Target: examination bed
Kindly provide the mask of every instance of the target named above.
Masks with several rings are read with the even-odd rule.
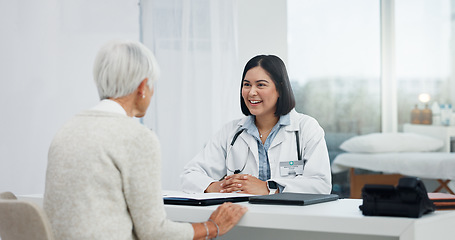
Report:
[[[443,189],[450,193],[455,194],[447,185],[451,180],[455,180],[455,153],[439,152],[395,152],[391,153],[343,153],[338,155],[334,160],[332,164],[332,173],[339,173],[345,171],[350,171],[350,188],[351,198],[361,198],[361,190],[364,184],[391,184],[396,185],[402,176],[412,176],[424,179],[433,179],[438,181],[439,185],[435,190],[427,189],[427,191],[439,192]],[[373,174],[368,173],[364,174],[357,174],[354,169],[362,169],[377,172]]]

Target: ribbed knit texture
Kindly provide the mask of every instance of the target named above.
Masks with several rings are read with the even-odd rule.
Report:
[[[192,226],[187,223],[178,223],[167,220],[163,204],[161,189],[161,159],[159,141],[153,132],[133,119],[119,114],[89,110],[76,115],[59,130],[51,144],[49,151],[44,200],[44,208],[50,220],[56,239],[95,239],[99,240],[108,239],[192,239],[194,234]]]

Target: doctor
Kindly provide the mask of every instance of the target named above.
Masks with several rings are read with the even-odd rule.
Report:
[[[181,176],[182,190],[189,192],[236,192],[260,195],[264,195],[282,192],[320,193],[327,194],[331,192],[331,181],[330,164],[323,130],[315,119],[307,115],[297,113],[294,108],[295,102],[285,65],[279,57],[271,55],[259,55],[251,59],[246,65],[243,72],[241,87],[241,109],[246,117],[228,123],[208,142],[204,149],[185,166]]]

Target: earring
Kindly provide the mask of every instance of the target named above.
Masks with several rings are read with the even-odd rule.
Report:
[[[145,98],[145,94],[143,94],[142,96],[143,100]]]

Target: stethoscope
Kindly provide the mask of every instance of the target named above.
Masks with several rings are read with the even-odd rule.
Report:
[[[248,158],[248,154],[246,157],[244,161],[244,163],[241,169],[231,170],[228,166],[228,159],[232,150],[233,146],[236,141],[238,137],[245,129],[246,128],[243,128],[236,132],[228,148],[225,160],[226,164],[226,167],[229,172],[233,172],[234,174],[238,174],[242,172],[245,168]],[[297,148],[297,152],[298,160],[300,160],[302,159],[301,154],[300,150],[299,152],[300,146],[299,135],[298,131],[295,131],[296,141]]]

